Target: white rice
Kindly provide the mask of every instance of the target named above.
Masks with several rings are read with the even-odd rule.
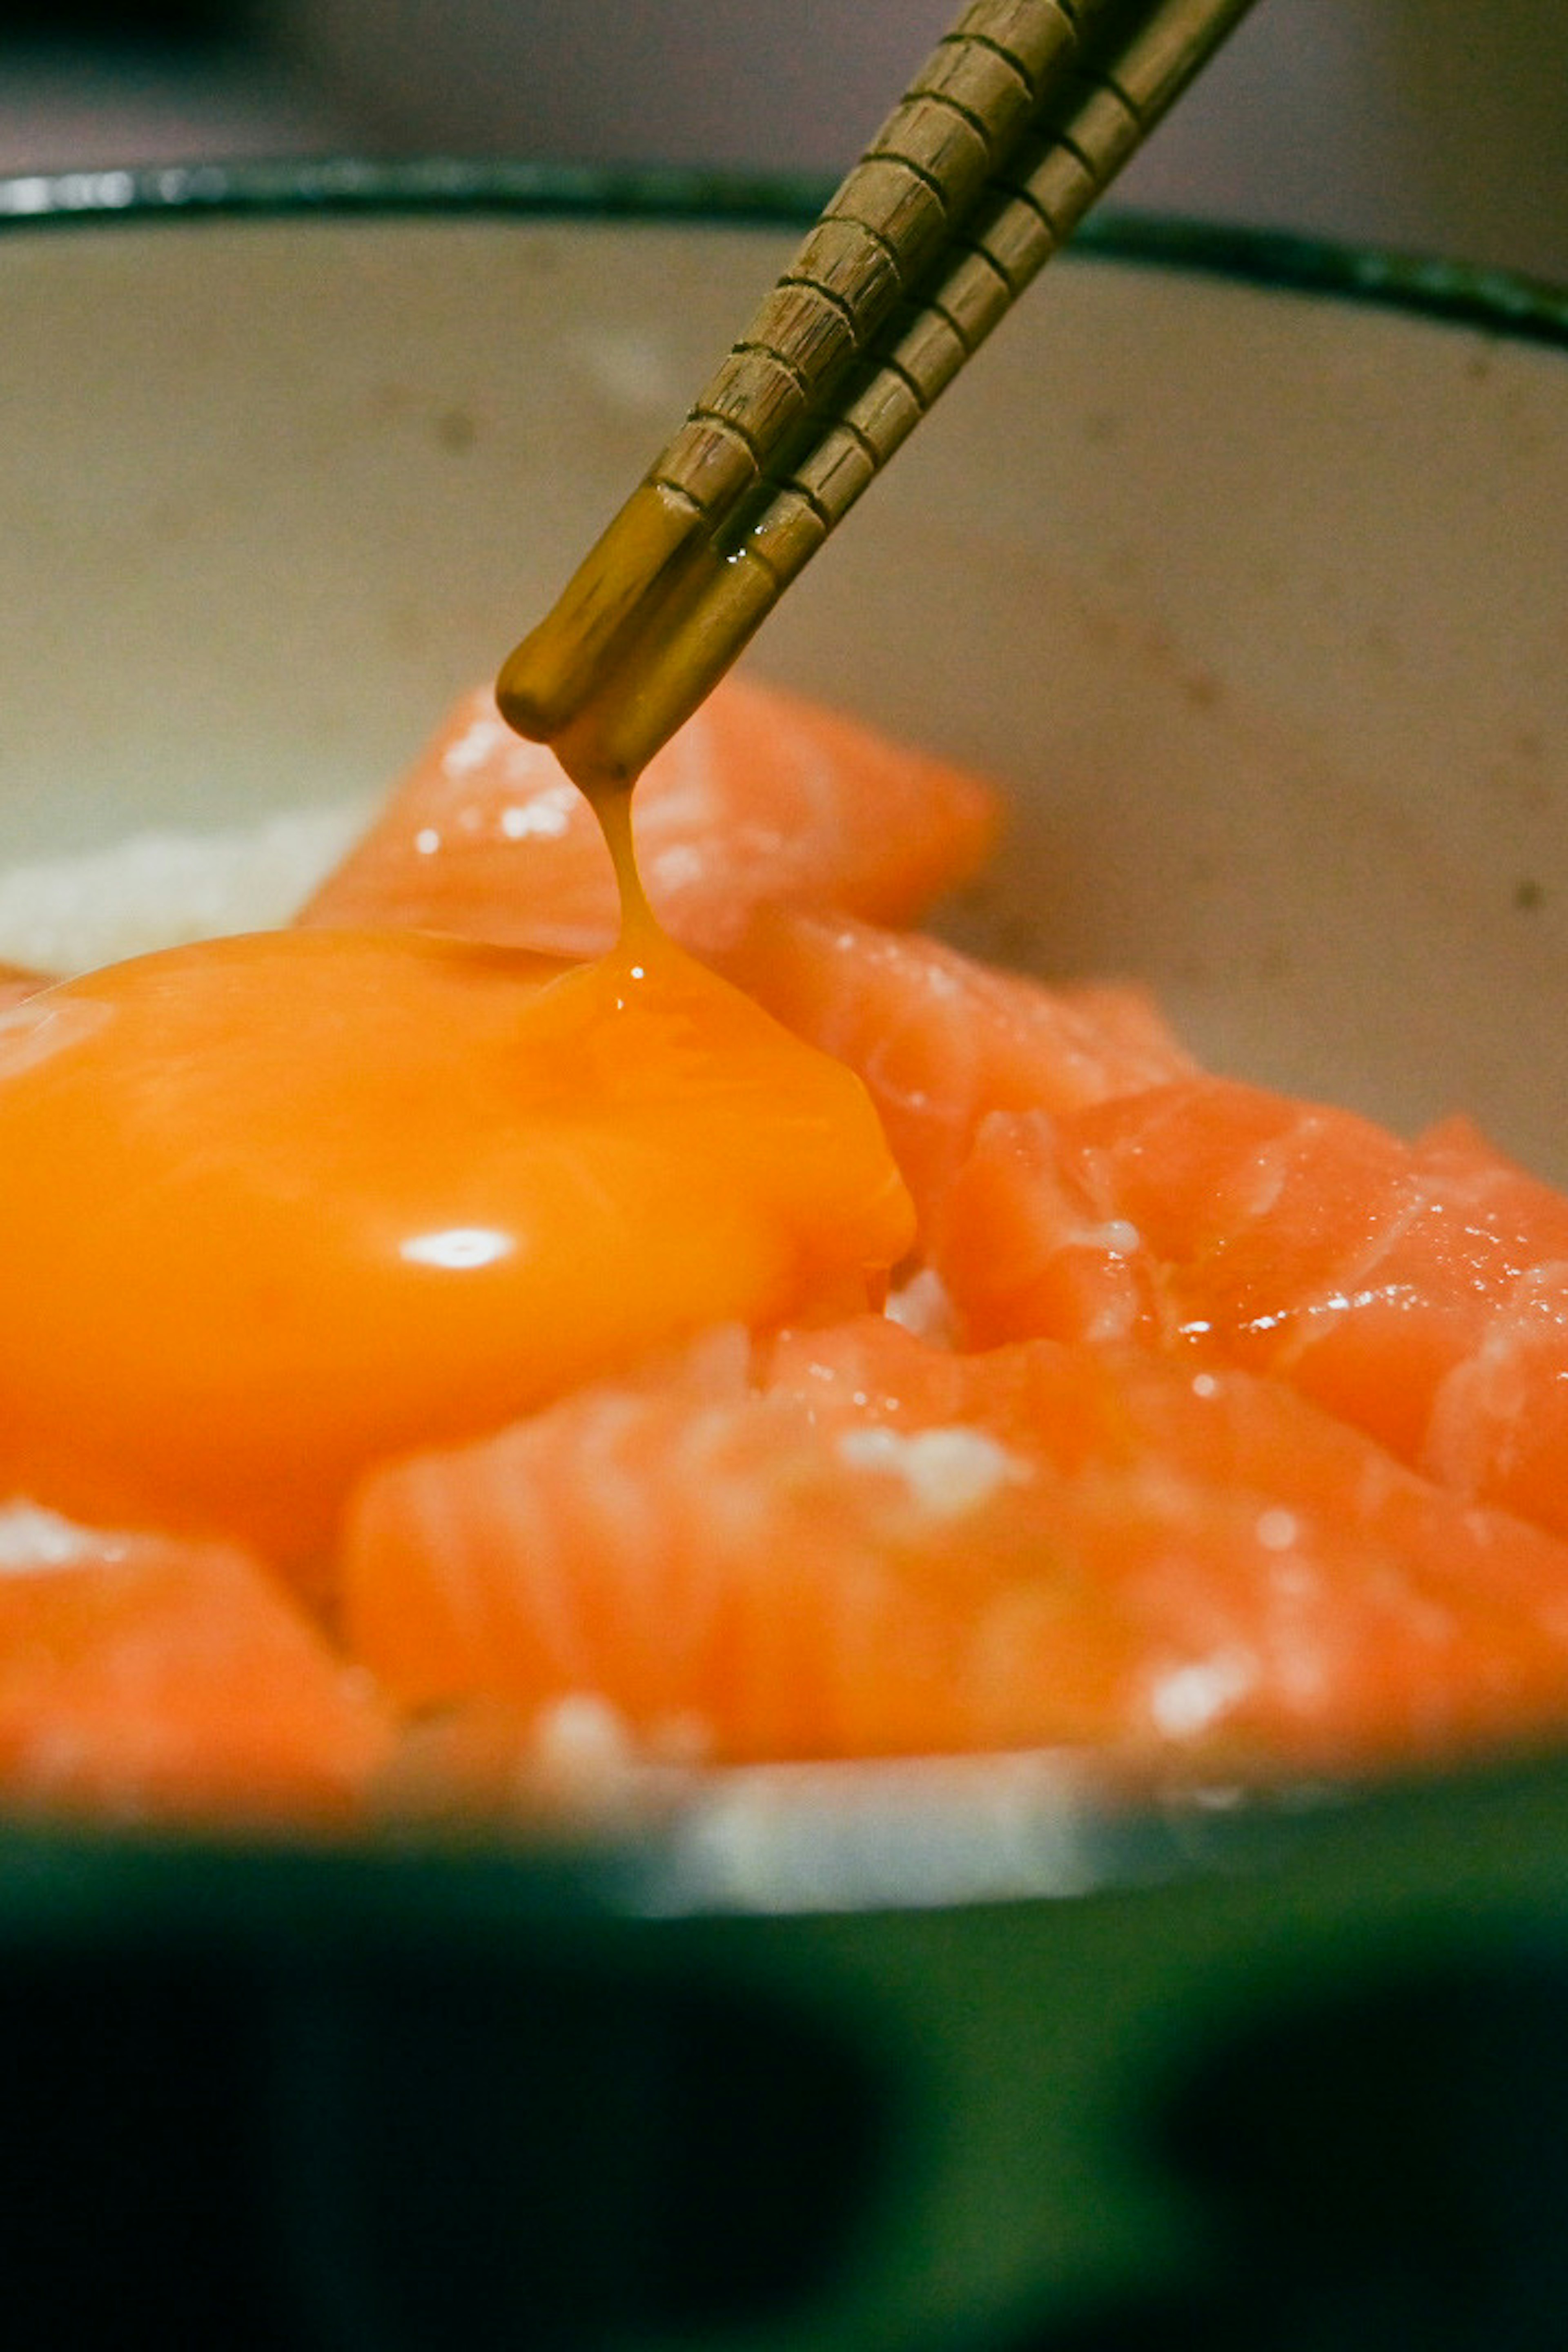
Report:
[[[1005,1485],[1026,1483],[1033,1474],[1028,1464],[1009,1453],[984,1431],[960,1424],[905,1434],[881,1425],[851,1429],[838,1435],[836,1450],[850,1465],[889,1471],[902,1478],[911,1500],[928,1517],[943,1520],[963,1517],[984,1506]]]
[[[78,972],[153,950],[230,932],[271,928],[286,922],[363,832],[377,803],[372,796],[330,805],[287,812],[217,834],[175,831],[144,832],[101,849],[0,869],[0,961],[59,976]]]

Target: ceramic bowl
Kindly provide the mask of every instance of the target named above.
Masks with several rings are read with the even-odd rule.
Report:
[[[1378,1791],[1128,1811],[1023,1758],[983,1766],[742,1776],[649,1825],[549,1847],[392,1838],[332,1851],[0,1834],[0,1970],[11,2054],[0,2093],[0,2237],[18,2342],[351,2347],[552,2345],[864,2347],[1534,2346],[1562,2298],[1568,2158],[1568,1765],[1511,1766]],[[1541,1171],[1568,1180],[1568,304],[1518,283],[1244,236],[1121,221],[1052,268],[758,639],[753,666],[1004,779],[1014,803],[1012,854],[952,919],[955,936],[1048,973],[1142,977],[1211,1061],[1411,1125],[1463,1105]],[[456,691],[492,670],[637,474],[810,215],[812,191],[462,166],[103,173],[0,184],[0,856],[48,859],[167,824],[215,831],[369,790],[395,773]]]

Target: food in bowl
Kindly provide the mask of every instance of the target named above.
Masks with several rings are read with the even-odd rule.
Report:
[[[39,992],[19,974],[0,1026],[0,1270],[10,1341],[0,1374],[0,1471],[17,1500],[0,1527],[0,1782],[8,1800],[185,1816],[340,1817],[445,1785],[486,1805],[558,1785],[563,1752],[689,1765],[1058,1746],[1143,1778],[1344,1770],[1548,1732],[1568,1710],[1568,1204],[1455,1120],[1408,1144],[1362,1119],[1201,1072],[1142,994],[1110,984],[1058,989],[979,963],[908,927],[989,854],[1000,811],[989,786],[811,706],[738,680],[721,689],[639,787],[639,859],[668,941],[635,920],[621,934],[608,853],[551,754],[509,735],[486,692],[467,698],[386,808],[284,930],[174,950]]]

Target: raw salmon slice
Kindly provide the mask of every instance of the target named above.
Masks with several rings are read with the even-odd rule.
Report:
[[[1170,1345],[1180,1328],[1160,1283],[1160,1267],[1139,1230],[1094,1188],[1087,1171],[1073,1160],[1059,1122],[1045,1111],[995,1112],[981,1122],[973,1145],[945,1195],[927,1244],[958,1334],[972,1347],[987,1347],[1035,1338]]]
[[[346,1627],[354,1647],[410,1706],[474,1705],[542,1724],[568,1701],[601,1704],[647,1749],[731,1760],[931,1752],[1066,1743],[1158,1768],[1342,1767],[1538,1727],[1568,1699],[1568,1549],[1509,1516],[1466,1506],[1275,1381],[1044,1342],[961,1359],[873,1319],[780,1341],[766,1365],[767,1391],[587,1392],[480,1445],[390,1464],[365,1482],[351,1510],[345,1546]]]
[[[1518,1237],[1519,1270],[1492,1300],[1475,1342],[1444,1373],[1436,1389],[1419,1456],[1427,1473],[1463,1492],[1487,1496],[1560,1533],[1568,1533],[1568,1202],[1499,1152],[1468,1120],[1455,1118],[1421,1138],[1416,1150],[1423,1166],[1454,1200],[1466,1202],[1469,1223]]]
[[[1568,1620],[1568,1549],[1505,1512],[1478,1507],[1400,1465],[1382,1447],[1275,1381],[1232,1370],[1173,1365],[1134,1349],[1026,1343],[964,1356],[923,1346],[884,1319],[866,1317],[829,1329],[782,1335],[763,1368],[770,1394],[795,1397],[824,1433],[878,1423],[906,1435],[977,1427],[1024,1460],[1044,1454],[1075,1505],[1089,1505],[1099,1548],[1091,1570],[1121,1618],[1127,1669],[1142,1656],[1158,1679],[1142,1685],[1131,1746],[1142,1747],[1151,1732],[1249,1749],[1253,1759],[1341,1764],[1550,1726],[1560,1705]],[[1140,1513],[1152,1511],[1160,1539],[1142,1582]]]
[[[339,1816],[347,1810],[389,1746],[389,1718],[363,1671],[344,1665],[259,1566],[238,1550],[84,1529],[23,1504],[0,1510],[0,1803],[20,1808],[87,1808],[116,1818],[265,1822]]]
[[[854,1068],[868,1089],[926,1230],[985,1115],[1036,1105],[1058,1113],[1185,1076],[1195,1068],[1143,992],[1129,986],[1057,988],[981,963],[926,936],[889,930],[844,916],[764,908],[721,964],[726,973],[797,1034]]]
[[[1568,1200],[1510,1163],[1463,1121],[1409,1145],[1358,1117],[1226,1081],[1198,1078],[1055,1118],[1035,1112],[986,1122],[951,1193],[933,1255],[972,1345],[1033,1335],[1127,1337],[1276,1373],[1460,1492],[1508,1506],[1568,1535]]]
[[[852,721],[769,688],[727,679],[650,765],[636,793],[636,833],[640,870],[652,906],[674,938],[699,954],[732,943],[755,905],[773,901],[837,907],[883,921],[908,922],[937,895],[969,878],[983,862],[995,834],[999,803],[990,785],[942,761],[892,745]],[[461,701],[370,833],[304,908],[300,920],[328,925],[408,924],[574,958],[603,951],[615,936],[617,901],[609,859],[591,813],[548,749],[521,740],[503,724],[488,687]]]

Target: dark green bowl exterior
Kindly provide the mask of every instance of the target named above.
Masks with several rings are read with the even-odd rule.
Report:
[[[1009,1895],[954,1898],[911,1866],[875,1901],[824,1906],[784,1869],[760,1906],[754,1868],[731,1885],[669,1831],[562,1853],[395,1842],[329,1852],[11,1835],[0,1851],[0,1981],[9,2015],[0,2209],[13,2343],[420,2347],[454,2345],[1119,2347],[1546,2347],[1558,2341],[1568,2175],[1568,1772],[1556,1763],[1351,1798],[1123,1822],[1090,1815],[1068,1839],[1047,1809],[1008,1838]]]
[[[725,173],[656,166],[634,169],[436,158],[398,163],[332,157],[323,160],[124,167],[0,177],[0,232],[68,229],[74,224],[186,222],[204,216],[446,215],[634,219],[805,228],[826,202],[832,184],[807,177]],[[1415,312],[1568,348],[1568,291],[1509,272],[1277,231],[1115,211],[1098,212],[1076,233],[1073,249],[1144,266],[1169,267]]]
[[[896,1786],[860,1822],[785,1802],[748,1839],[713,1808],[562,1848],[391,1833],[348,1846],[252,1845],[14,1829],[0,1836],[0,1990],[7,2023],[0,2216],[8,2347],[224,2345],[229,2352],[392,2352],[460,2345],[1011,2348],[1011,2352],[1545,2348],[1568,2331],[1568,1763],[1550,1759],[1410,1786],[1131,1812],[1039,1783],[1008,1804],[929,1811]],[[31,234],[220,214],[461,213],[805,222],[826,191],[800,184],[463,163],[329,163],[81,173],[0,182],[0,229]],[[1230,274],[1568,345],[1568,297],[1513,279],[1248,232],[1112,217],[1082,239],[1105,258]]]

